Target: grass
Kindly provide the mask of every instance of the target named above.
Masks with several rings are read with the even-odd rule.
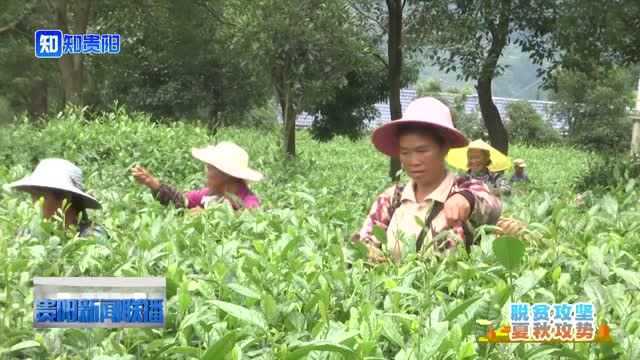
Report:
[[[0,356],[69,359],[192,358],[217,359],[221,350],[231,359],[383,359],[470,359],[603,358],[615,354],[623,359],[640,359],[639,273],[638,192],[634,184],[619,192],[598,194],[587,208],[575,206],[572,186],[594,155],[563,147],[540,148],[513,146],[511,156],[526,158],[533,183],[505,203],[505,213],[528,222],[533,233],[527,238],[524,264],[513,272],[513,285],[492,251],[494,235],[483,235],[481,246],[474,248],[470,257],[460,250],[445,258],[410,259],[401,265],[369,268],[359,259],[348,270],[345,238],[360,225],[375,195],[386,187],[388,159],[374,150],[367,139],[355,143],[341,138],[326,144],[316,143],[304,132],[298,133],[299,158],[286,162],[281,159],[278,134],[248,129],[223,129],[212,139],[204,129],[184,124],[154,125],[144,116],[120,112],[106,114],[94,122],[86,122],[79,113],[67,113],[39,128],[25,123],[7,127],[0,134],[0,184],[28,174],[37,160],[55,155],[76,162],[85,172],[85,185],[105,206],[90,216],[109,230],[111,240],[75,238],[49,223],[39,222],[38,211],[23,194],[0,192],[0,330]],[[32,276],[111,276],[166,276],[168,283],[168,320],[166,329],[152,330],[59,329],[40,331],[32,329]],[[249,151],[254,167],[266,174],[266,180],[251,187],[263,200],[264,210],[237,216],[215,209],[199,217],[184,215],[174,209],[162,207],[129,176],[129,168],[137,162],[148,167],[161,178],[188,190],[204,183],[203,165],[190,157],[190,148],[223,140],[235,141]],[[590,344],[548,346],[524,345],[481,346],[475,339],[485,330],[475,320],[506,318],[508,299],[524,302],[563,302],[594,301],[599,319],[611,325],[615,344],[608,347]],[[30,238],[15,238],[15,232],[26,224],[42,230]]]

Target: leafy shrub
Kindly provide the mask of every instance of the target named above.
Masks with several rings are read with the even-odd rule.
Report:
[[[451,89],[446,93],[442,92],[442,86],[438,80],[422,80],[416,86],[416,93],[418,97],[427,96],[431,96],[437,98],[448,106],[452,113],[455,127],[466,135],[469,139],[488,139],[488,132],[480,115],[476,112],[467,113],[465,110],[465,104],[467,97],[471,92],[469,88],[461,89]]]
[[[627,115],[627,108],[632,105],[635,79],[626,68],[614,68],[609,70],[603,69],[598,69],[589,74],[564,70],[559,72],[556,76],[556,89],[553,98],[556,102],[553,112],[568,120],[569,136],[572,142],[586,148],[601,151],[618,152],[626,150],[630,142],[631,130],[631,122]]]
[[[228,121],[224,123],[231,125],[236,125],[246,127],[250,127],[271,130],[279,125],[278,119],[279,113],[276,105],[274,101],[270,101],[263,105],[252,109],[247,113],[238,115],[236,120]]]
[[[632,180],[640,177],[640,157],[622,157],[609,154],[600,156],[594,157],[590,163],[588,169],[583,176],[580,177],[576,183],[575,187],[578,192],[582,192],[595,189],[604,190],[608,190],[614,192],[625,186]]]
[[[315,114],[310,133],[314,139],[325,142],[330,140],[337,135],[346,136],[352,140],[356,140],[362,136],[370,123],[379,114],[374,105],[388,94],[388,81],[384,75],[384,68],[376,64],[376,67],[366,68],[351,72],[346,75],[346,83],[334,89],[334,94],[310,107],[309,111]]]
[[[434,94],[441,93],[443,89],[440,81],[436,79],[432,79],[428,80],[423,79],[416,84],[416,93],[418,97],[427,96]]]
[[[476,112],[471,113],[467,113],[463,112],[456,112],[454,119],[454,126],[463,133],[470,139],[488,139],[488,132],[480,115]]]
[[[9,101],[6,97],[0,96],[0,124],[6,124],[10,122],[14,116],[14,112],[10,105]]]
[[[507,106],[507,118],[508,116],[507,129],[511,140],[522,143],[529,144],[548,144],[560,141],[560,135],[549,123],[545,122],[542,118],[528,102],[523,101],[512,103]]]
[[[85,186],[103,202],[103,208],[90,215],[109,230],[112,240],[79,239],[49,227],[31,238],[13,236],[18,226],[39,222],[38,212],[25,195],[0,191],[0,314],[0,352],[7,358],[94,358],[105,353],[114,359],[215,358],[209,350],[226,347],[233,357],[264,359],[310,358],[318,359],[385,358],[472,358],[484,350],[478,346],[476,320],[499,321],[510,297],[515,302],[572,302],[578,299],[595,302],[606,320],[626,335],[611,346],[633,359],[638,358],[638,324],[637,267],[632,256],[640,251],[638,192],[627,193],[627,203],[609,198],[597,199],[603,210],[589,216],[567,203],[575,196],[568,184],[589,160],[589,153],[556,145],[542,148],[515,144],[511,153],[527,160],[534,185],[529,193],[508,200],[507,215],[527,222],[538,237],[527,244],[524,260],[510,282],[493,249],[494,235],[485,235],[469,257],[461,248],[445,256],[411,257],[399,266],[366,267],[359,258],[352,258],[343,239],[361,224],[375,195],[387,187],[388,159],[376,152],[368,139],[354,142],[340,136],[325,144],[314,141],[306,130],[297,134],[298,159],[283,162],[277,134],[248,128],[224,127],[213,139],[206,130],[188,122],[154,123],[145,115],[121,111],[100,114],[92,121],[85,121],[82,112],[65,112],[39,127],[24,121],[0,130],[0,185],[16,179],[32,170],[31,158],[62,156],[77,163],[85,172]],[[111,328],[87,333],[70,328],[44,332],[33,329],[32,276],[164,276],[167,280],[167,326],[159,331],[126,331],[124,342],[118,340],[124,331]],[[159,205],[147,190],[135,184],[127,171],[133,162],[141,162],[162,178],[185,190],[202,185],[204,178],[201,164],[189,155],[190,147],[224,139],[236,142],[249,151],[253,167],[265,172],[266,180],[250,185],[265,204],[260,211],[231,214],[213,209],[198,216],[183,216],[175,209]],[[595,347],[559,345],[557,355],[545,349],[547,355],[598,358]],[[523,347],[486,347],[486,357],[512,359],[527,358]],[[607,307],[602,302],[629,305]],[[344,356],[327,352],[338,349]]]

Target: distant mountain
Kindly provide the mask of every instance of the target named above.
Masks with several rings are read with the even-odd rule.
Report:
[[[548,100],[544,90],[539,89],[542,80],[536,77],[538,66],[532,63],[527,54],[522,52],[518,47],[513,45],[506,48],[501,59],[500,63],[507,66],[503,74],[494,80],[493,85],[493,96],[500,97],[518,98],[532,100]],[[424,66],[420,72],[420,79],[439,79],[444,89],[468,87],[473,87],[473,83],[466,83],[462,81],[457,81],[455,73],[446,74],[435,66]]]

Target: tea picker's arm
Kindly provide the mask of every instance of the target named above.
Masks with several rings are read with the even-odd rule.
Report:
[[[380,239],[377,239],[373,232],[374,227],[376,225],[385,230],[390,222],[389,209],[391,205],[391,200],[394,188],[390,188],[378,196],[371,206],[367,216],[360,230],[352,236],[352,241],[359,241],[377,248],[381,247]]]
[[[465,180],[460,180],[458,185],[459,191],[464,191],[473,195],[474,201],[472,212],[469,219],[475,226],[486,224],[496,224],[501,214],[502,208],[502,204],[499,198],[491,192],[486,184],[479,180],[471,179],[463,179]]]
[[[187,207],[187,200],[183,193],[179,191],[175,188],[169,185],[165,184],[161,184],[157,190],[152,190],[153,197],[162,204],[167,206],[170,202],[174,204],[176,208],[183,208]]]

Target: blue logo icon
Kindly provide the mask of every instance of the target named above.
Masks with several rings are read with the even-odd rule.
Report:
[[[35,56],[38,58],[59,58],[63,55],[63,51],[62,42],[63,35],[62,31],[58,30],[37,30],[35,33],[35,41],[34,45],[35,49]]]
[[[35,56],[38,58],[59,58],[65,55],[114,55],[120,53],[121,39],[120,34],[63,34],[61,30],[37,30],[35,33]]]

